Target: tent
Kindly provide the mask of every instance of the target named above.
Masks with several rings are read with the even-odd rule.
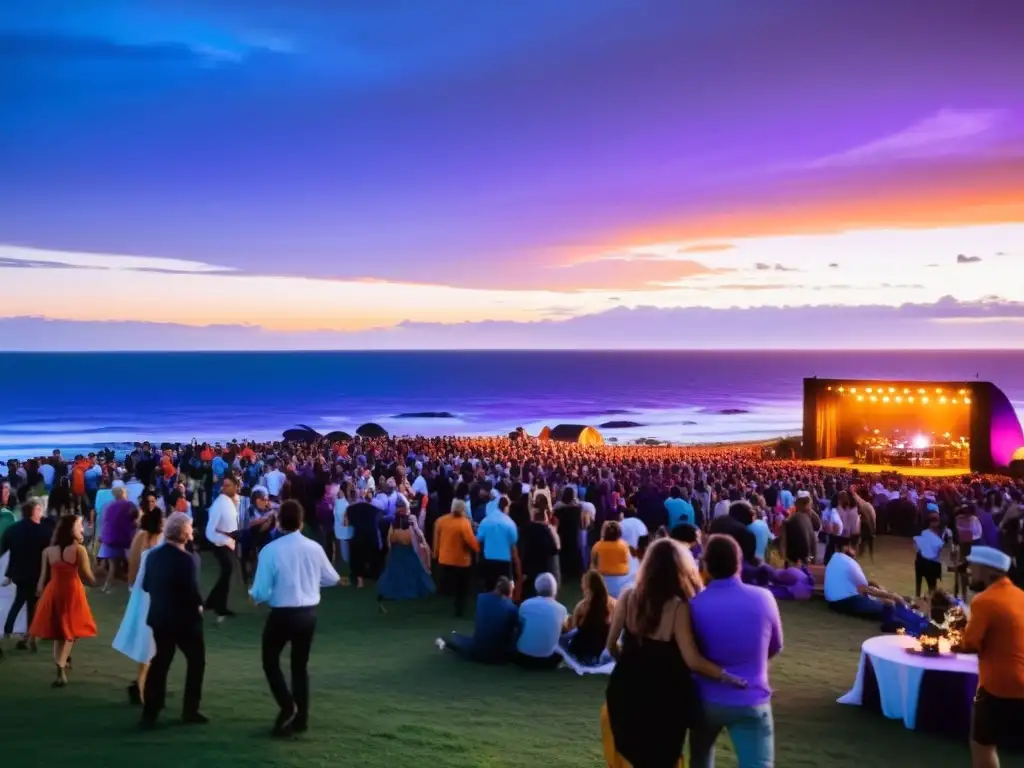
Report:
[[[283,434],[283,439],[292,442],[296,442],[311,443],[321,439],[321,435],[314,430],[307,427],[299,427],[301,428],[286,429]]]
[[[375,423],[365,423],[357,428],[356,434],[362,437],[373,438],[388,438],[388,433],[384,428]]]
[[[598,430],[591,426],[567,424],[560,424],[549,431],[549,439],[558,442],[576,443],[580,445],[590,446],[603,445],[604,439]]]
[[[538,435],[538,439],[541,441],[547,441],[551,439],[551,431],[552,433],[551,427],[545,426]]]
[[[336,430],[328,433],[325,437],[327,440],[333,443],[344,442],[348,442],[352,440],[352,436],[348,433],[340,430]]]
[[[529,439],[530,435],[526,431],[524,427],[518,427],[517,429],[509,433],[509,439],[514,440],[525,439]]]

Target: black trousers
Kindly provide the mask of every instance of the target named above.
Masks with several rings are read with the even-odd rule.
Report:
[[[29,585],[15,584],[15,596],[5,621],[3,635],[7,636],[12,634],[17,617],[23,606],[27,607],[26,614],[27,626],[31,626],[38,600],[36,593],[36,583]]]
[[[228,601],[233,565],[233,552],[227,547],[218,546],[213,548],[213,554],[217,562],[219,569],[217,580],[209,594],[205,605],[206,609],[214,611],[218,616],[226,615],[228,611]]]
[[[444,591],[454,597],[455,616],[460,617],[464,614],[465,603],[471,579],[471,567],[467,566],[441,565],[441,575]]]
[[[488,592],[493,591],[499,578],[503,576],[507,578],[511,579],[513,575],[512,563],[510,561],[492,560],[484,559],[481,566],[483,581],[483,591]]]
[[[300,608],[273,608],[269,614],[262,636],[262,663],[264,672],[272,693],[282,713],[289,717],[292,711],[297,711],[295,722],[304,726],[308,720],[309,704],[309,679],[307,667],[316,626],[316,613],[313,607]],[[290,657],[291,691],[286,682],[280,666],[280,657],[285,645],[291,644]]]
[[[350,540],[349,544],[350,574],[352,578],[374,578],[376,574],[375,566],[378,558],[378,549],[374,540],[363,537],[357,537]]]
[[[153,633],[156,652],[151,662],[145,686],[143,716],[143,721],[155,721],[165,704],[167,676],[176,651],[180,649],[186,659],[187,667],[183,703],[183,715],[198,713],[201,699],[206,660],[202,623],[194,626],[183,628],[175,627],[153,628]]]
[[[937,587],[938,582],[942,580],[942,566],[940,562],[926,559],[918,553],[915,560],[915,587],[916,595],[920,597],[922,580],[926,583],[929,593],[933,592]]]

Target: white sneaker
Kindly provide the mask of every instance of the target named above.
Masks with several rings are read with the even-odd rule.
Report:
[[[444,651],[446,647],[444,640],[440,638],[435,638],[435,645],[439,650]]]

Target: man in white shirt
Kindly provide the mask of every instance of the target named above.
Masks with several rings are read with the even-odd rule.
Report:
[[[879,620],[885,625],[891,618],[894,604],[905,605],[902,597],[869,582],[861,567],[855,558],[856,548],[849,539],[840,539],[837,543],[837,550],[830,560],[825,569],[824,595],[829,608],[843,614],[864,618]]]
[[[221,491],[209,509],[208,520],[205,533],[220,570],[217,580],[206,601],[206,608],[216,614],[218,622],[222,622],[225,618],[235,615],[228,608],[228,601],[236,542],[233,535],[238,531],[239,511],[238,482],[232,475],[226,474],[221,482]]]
[[[263,479],[263,484],[266,488],[271,502],[278,502],[281,491],[287,479],[285,474],[275,464],[266,474]]]
[[[338,585],[341,579],[329,561],[322,546],[302,535],[303,507],[292,499],[282,504],[277,516],[278,527],[282,535],[260,551],[254,583],[249,595],[255,604],[266,603],[271,608],[262,637],[262,666],[273,695],[280,709],[273,730],[273,735],[284,737],[307,730],[309,711],[309,679],[307,666],[316,626],[316,606],[321,602],[320,588]],[[290,691],[281,670],[280,656],[287,643],[291,643],[290,663],[292,678]]]

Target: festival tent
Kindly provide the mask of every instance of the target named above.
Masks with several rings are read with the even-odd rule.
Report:
[[[366,423],[357,428],[356,434],[362,437],[373,438],[384,438],[388,437],[387,431],[382,427],[375,423]]]
[[[586,446],[604,445],[604,439],[598,430],[590,426],[567,424],[560,424],[549,431],[549,439],[553,441],[575,443]]]
[[[518,427],[517,429],[509,433],[509,439],[514,440],[525,439],[529,439],[530,435],[526,431],[524,427]]]
[[[352,436],[348,433],[340,430],[336,430],[328,433],[325,438],[332,443],[345,442],[349,442],[352,440]]]
[[[300,425],[299,428],[288,429],[284,431],[283,436],[284,441],[297,442],[311,443],[321,439],[321,435],[307,426]]]
[[[551,439],[551,431],[552,433],[551,427],[545,426],[538,435],[538,439],[541,441],[547,441]]]

